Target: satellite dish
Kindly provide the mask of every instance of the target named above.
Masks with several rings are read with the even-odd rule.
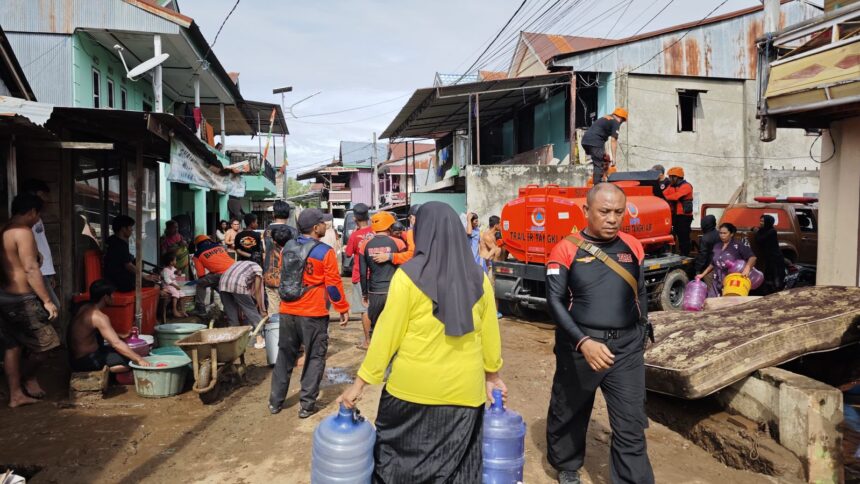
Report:
[[[125,61],[122,53],[124,49],[119,45],[115,45],[114,47],[118,52],[124,67],[127,73],[127,78],[133,81],[138,80],[136,78],[140,76],[163,63],[169,58],[169,54],[163,53],[143,62],[134,68],[129,70]]]

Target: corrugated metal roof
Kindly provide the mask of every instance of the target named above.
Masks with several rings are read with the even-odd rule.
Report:
[[[0,116],[19,116],[25,118],[34,125],[43,126],[49,119],[55,107],[51,104],[29,101],[19,98],[0,96]]]
[[[381,135],[379,139],[404,138],[439,138],[459,129],[466,129],[469,121],[469,94],[480,94],[480,114],[482,120],[491,121],[494,117],[510,113],[513,108],[536,103],[541,97],[541,87],[569,85],[571,78],[571,73],[556,73],[545,75],[513,78],[496,81],[487,81],[443,87],[422,88],[415,92]]]
[[[408,144],[408,148],[409,156],[418,155],[429,152],[435,151],[436,147],[434,143],[416,143],[412,144],[411,142],[398,142],[390,144],[390,153],[389,160],[400,160],[406,158],[407,148]],[[413,148],[415,152],[413,153]]]
[[[746,79],[755,79],[757,66],[757,54],[756,39],[763,34],[763,7],[757,6],[709,19],[697,26],[695,22],[615,41],[605,46],[586,51],[560,55],[553,60],[554,65],[571,67],[578,72],[620,72],[635,69],[637,74],[649,74]],[[780,17],[780,26],[791,25],[821,14],[821,10],[804,2],[792,0],[783,0]]]
[[[7,32],[7,37],[36,96],[39,101],[60,106],[72,106],[74,101],[72,37],[64,35],[42,34],[31,34]]]
[[[72,34],[77,28],[96,29],[112,29],[133,32],[147,32],[169,34],[178,34],[186,22],[181,22],[179,18],[190,19],[167,9],[157,10],[142,0],[3,0],[0,4],[0,17],[7,32],[28,32]]]
[[[530,46],[544,64],[554,57],[563,54],[595,48],[613,42],[613,39],[608,39],[548,34],[544,33],[522,32],[522,37]]]
[[[371,161],[372,159],[378,163],[388,160],[388,143],[376,143],[376,153],[374,157],[373,142],[340,141],[340,158],[341,162],[344,167],[371,167]]]
[[[491,71],[479,70],[478,75],[479,79],[483,81],[494,80],[506,79],[508,76],[507,72],[497,71]]]

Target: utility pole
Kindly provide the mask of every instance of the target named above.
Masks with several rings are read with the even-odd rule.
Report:
[[[781,0],[763,0],[764,6],[764,30],[767,34],[775,32],[779,30],[780,8]]]
[[[372,202],[371,206],[375,209],[379,207],[379,189],[378,172],[376,160],[377,146],[377,136],[375,132],[373,133],[372,152],[371,158],[373,182],[371,187],[372,197]]]

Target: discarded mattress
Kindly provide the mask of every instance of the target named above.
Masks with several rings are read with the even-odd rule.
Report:
[[[805,354],[832,350],[860,341],[860,287],[819,286],[793,289],[772,295],[738,306],[696,313],[686,312],[669,312],[653,313],[652,318],[657,342],[646,351],[646,387],[651,391],[689,399],[701,398],[736,382],[758,369],[781,364]]]

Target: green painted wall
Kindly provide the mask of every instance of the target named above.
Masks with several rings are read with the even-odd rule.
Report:
[[[112,81],[114,90],[114,109],[121,109],[121,89],[125,89],[127,93],[127,110],[142,111],[144,101],[154,107],[154,99],[152,85],[149,79],[144,77],[135,82],[127,79],[124,67],[116,52],[107,49],[90,39],[86,33],[76,32],[73,36],[73,63],[74,107],[83,107],[90,108],[94,107],[93,84],[93,71],[97,70],[100,74],[101,88],[100,108],[108,108],[108,80]],[[164,104],[166,112],[172,112],[173,101],[166,96]],[[130,68],[136,66],[137,61],[132,58],[126,58]]]
[[[554,144],[554,157],[562,159],[569,154],[570,149],[566,134],[566,128],[567,118],[565,110],[566,104],[566,93],[560,92],[550,98],[548,101],[535,106],[534,115],[534,146],[537,147],[549,144]]]
[[[274,197],[276,187],[270,180],[263,176],[257,175],[246,175],[244,176],[246,187],[246,197],[256,200],[260,200],[266,198]]]
[[[431,201],[436,201],[445,203],[452,207],[458,214],[466,212],[466,193],[415,193],[410,195],[410,204],[422,204]]]

